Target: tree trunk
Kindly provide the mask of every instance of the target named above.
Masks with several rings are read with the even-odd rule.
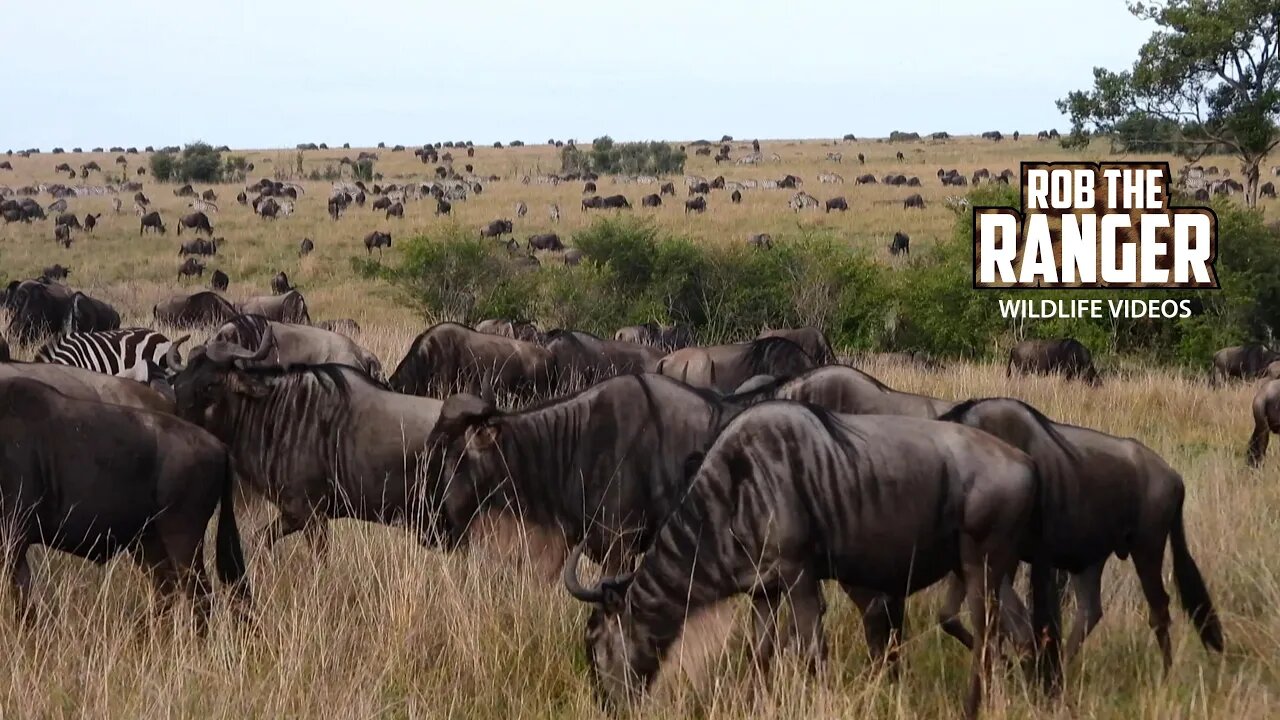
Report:
[[[1260,166],[1263,156],[1245,156],[1242,170],[1244,174],[1245,200],[1247,208],[1256,208],[1259,198],[1260,182]]]

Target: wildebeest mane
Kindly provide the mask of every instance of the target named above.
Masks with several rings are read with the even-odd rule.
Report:
[[[1081,458],[1077,449],[1060,434],[1054,426],[1054,422],[1033,406],[1023,401],[1013,398],[996,398],[972,398],[958,404],[946,413],[940,415],[937,419],[944,422],[962,422],[966,414],[980,404],[992,400],[1001,400],[1015,404],[1025,411],[1035,422],[1043,433],[1073,462],[1079,462]]]

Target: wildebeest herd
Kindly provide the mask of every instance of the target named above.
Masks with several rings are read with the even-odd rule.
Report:
[[[998,648],[1016,654],[1051,694],[1061,688],[1061,658],[1075,654],[1102,615],[1101,572],[1111,555],[1134,562],[1164,666],[1171,664],[1169,599],[1161,572],[1166,545],[1172,548],[1174,582],[1192,625],[1208,649],[1223,651],[1223,631],[1183,525],[1184,484],[1176,470],[1140,442],[1054,421],[1018,399],[937,398],[897,391],[841,360],[816,328],[774,329],[739,343],[699,346],[690,328],[655,323],[622,328],[610,339],[566,328],[544,332],[531,322],[493,318],[476,326],[440,323],[418,335],[386,380],[376,357],[345,335],[312,324],[300,291],[233,303],[207,291],[158,303],[154,317],[167,325],[212,331],[182,357],[183,342],[149,329],[122,329],[112,308],[48,279],[15,283],[4,291],[10,335],[26,342],[52,336],[33,361],[0,363],[0,490],[18,612],[25,616],[34,587],[25,549],[39,544],[101,562],[126,549],[148,569],[161,593],[191,598],[202,628],[212,605],[202,554],[205,529],[217,509],[215,569],[241,613],[253,604],[232,496],[237,488],[254,491],[277,507],[262,549],[299,530],[320,556],[328,545],[327,520],[345,518],[402,526],[422,545],[465,553],[474,521],[490,512],[516,513],[527,525],[549,530],[562,541],[541,551],[560,566],[568,593],[593,608],[584,634],[592,679],[606,701],[622,704],[642,696],[690,616],[727,598],[745,594],[752,605],[751,655],[762,670],[781,646],[791,642],[815,671],[825,663],[823,580],[834,580],[861,611],[871,653],[892,671],[903,639],[906,596],[942,582],[948,589],[938,622],[972,652],[966,715],[977,716]],[[1010,351],[1008,372],[1059,374],[1097,386],[1101,381],[1087,349],[1075,340],[1021,342]],[[1271,351],[1237,348],[1215,358],[1215,375],[1256,375],[1267,371]],[[1061,640],[1060,577],[1069,579],[1077,610],[1068,636]],[[1280,381],[1272,382],[1254,409],[1279,428]],[[586,584],[579,575],[583,555],[603,567],[604,579]],[[1030,568],[1030,598],[1021,598],[1013,586],[1022,562]],[[354,322],[330,325],[353,333]]]

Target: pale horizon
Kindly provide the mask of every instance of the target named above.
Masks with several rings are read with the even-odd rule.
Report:
[[[1053,103],[1070,91],[1091,86],[1093,66],[1123,69],[1152,30],[1113,0],[1084,0],[1065,13],[1051,6],[1006,0],[971,5],[799,2],[688,5],[667,0],[606,5],[574,0],[531,6],[489,0],[439,7],[403,0],[362,6],[290,0],[264,5],[238,0],[199,10],[158,0],[126,0],[109,4],[66,0],[51,23],[47,7],[23,3],[5,8],[5,24],[13,29],[0,49],[6,75],[11,111],[0,117],[0,149],[183,145],[196,140],[239,148],[286,148],[310,142],[357,147],[468,140],[481,144],[612,137],[617,140],[794,139],[886,136],[892,131],[973,135],[990,130],[1030,132],[1068,125]]]

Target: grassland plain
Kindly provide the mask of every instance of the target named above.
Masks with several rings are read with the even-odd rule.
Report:
[[[0,611],[0,718],[598,717],[580,642],[586,610],[520,560],[520,541],[509,537],[462,556],[421,548],[402,531],[342,521],[335,524],[331,556],[321,566],[291,539],[267,554],[249,542],[256,620],[246,627],[220,613],[207,638],[196,637],[182,615],[152,622],[148,582],[127,558],[101,568],[51,553],[32,551],[40,620],[28,629]],[[1280,563],[1274,551],[1280,532],[1279,459],[1249,471],[1243,461],[1252,386],[1219,389],[1160,370],[1136,368],[1095,391],[1054,379],[1006,379],[1001,367],[955,363],[937,374],[875,364],[865,368],[895,387],[947,397],[1009,395],[1027,400],[1058,419],[1142,440],[1183,473],[1188,489],[1186,512],[1190,543],[1223,618],[1229,651],[1223,658],[1206,654],[1181,613],[1174,618],[1175,663],[1165,679],[1130,563],[1113,562],[1104,581],[1105,618],[1068,670],[1066,691],[1059,702],[1042,701],[1012,672],[999,677],[988,717],[1257,718],[1280,717]],[[480,196],[456,205],[453,219],[435,218],[430,202],[411,203],[401,222],[356,208],[335,224],[324,213],[328,182],[308,182],[296,214],[271,223],[233,202],[238,185],[216,186],[221,212],[211,218],[227,244],[209,264],[231,275],[233,298],[267,293],[267,278],[282,269],[304,290],[315,318],[354,317],[365,329],[358,339],[392,368],[425,321],[398,302],[393,288],[354,277],[349,258],[365,254],[360,240],[369,230],[390,228],[396,238],[433,232],[448,222],[475,229],[526,201],[530,217],[516,221],[516,237],[550,229],[569,236],[593,217],[577,211],[581,185],[521,185],[518,176],[559,168],[553,148],[477,149],[472,162],[477,173],[503,176]],[[777,668],[767,687],[755,683],[742,660],[745,608],[738,603],[696,621],[639,716],[724,718],[957,717],[969,667],[962,649],[933,626],[939,595],[930,590],[911,600],[904,677],[893,683],[870,669],[855,611],[838,593],[829,593],[830,664],[825,676],[809,680],[794,661]],[[892,263],[883,246],[895,230],[906,230],[921,249],[950,232],[953,218],[941,202],[956,189],[939,186],[936,169],[1016,168],[1018,160],[1076,158],[1047,143],[960,139],[936,145],[762,141],[764,154],[782,157],[755,168],[725,167],[691,156],[687,172],[735,179],[801,176],[817,198],[844,194],[853,208],[846,214],[789,211],[786,191],[748,191],[740,207],[715,194],[705,215],[686,217],[679,202],[648,212],[665,229],[705,243],[738,243],[750,232],[769,232],[782,239],[802,228],[822,227]],[[0,275],[27,278],[55,261],[73,267],[72,284],[116,304],[130,323],[148,324],[155,301],[200,281],[177,282],[176,216],[187,205],[162,184],[145,187],[171,228],[168,236],[139,238],[133,214],[111,215],[108,198],[73,198],[72,212],[103,212],[103,225],[65,250],[52,243],[51,223],[0,226]],[[58,180],[53,164],[94,160],[114,171],[114,154],[42,156],[12,159],[15,170],[0,177],[9,186]],[[858,172],[918,174],[928,209],[904,212],[899,200],[916,189],[852,186]],[[430,170],[409,153],[382,152],[377,168],[388,183],[426,177]],[[259,177],[296,165],[294,151],[247,151]],[[303,170],[321,169],[357,149],[306,152]],[[247,539],[273,512],[250,500],[241,523]],[[844,175],[844,186],[818,186],[815,174],[828,169]],[[296,244],[305,236],[316,241],[316,253],[300,260]],[[545,213],[548,203],[558,202],[565,217],[554,227]],[[833,149],[845,154],[841,166],[822,159]],[[639,186],[618,186],[638,206]],[[865,170],[855,164],[858,151],[869,157]]]

